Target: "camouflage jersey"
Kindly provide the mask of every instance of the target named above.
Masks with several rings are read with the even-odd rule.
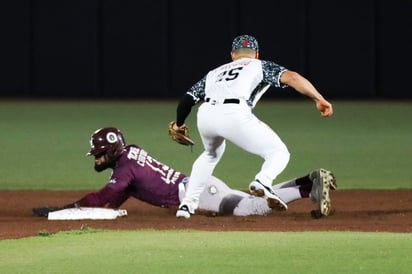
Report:
[[[246,101],[249,106],[253,109],[261,97],[268,89],[271,86],[284,88],[288,86],[280,82],[281,75],[288,69],[271,61],[248,58],[242,58],[220,66],[212,70],[198,82],[190,88],[186,94],[190,95],[195,103],[208,98],[216,99],[235,98]]]
[[[116,163],[108,182],[100,191],[88,194],[76,203],[80,206],[99,207],[108,206],[112,208],[117,208],[131,196],[156,206],[174,206],[179,205],[178,184],[186,180],[187,176],[163,164],[152,157],[143,149],[135,145],[130,145],[125,148],[125,151]]]

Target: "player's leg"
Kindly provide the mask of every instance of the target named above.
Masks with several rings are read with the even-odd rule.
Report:
[[[272,210],[269,206],[268,201],[264,198],[251,195],[240,200],[236,207],[233,211],[233,215],[238,216],[260,215],[264,216],[269,214],[273,211]]]
[[[217,114],[215,113],[210,114],[206,111],[203,105],[199,108],[198,115],[198,128],[202,141],[205,150],[200,155],[193,164],[190,176],[190,181],[186,188],[186,195],[182,200],[177,213],[176,214],[177,217],[182,217],[189,218],[199,206],[200,195],[204,188],[207,181],[211,176],[215,167],[221,158],[225,150],[225,140],[216,134],[215,129],[215,124],[212,122],[217,118],[212,116]]]
[[[288,204],[296,200],[310,197],[313,202],[318,204],[321,214],[325,216],[329,215],[331,208],[330,190],[334,190],[337,189],[336,179],[332,172],[324,169],[317,169],[304,176],[286,181],[272,186],[272,190]],[[276,203],[269,203],[269,206],[274,209],[278,209]]]
[[[272,186],[272,188],[275,192],[276,193],[283,193],[282,189],[287,189],[292,191],[290,192],[294,192],[297,190],[299,193],[299,197],[295,194],[291,194],[291,196],[299,198],[309,198],[309,193],[311,192],[313,183],[311,179],[309,178],[309,174],[306,175],[301,177],[295,178],[276,184]],[[286,197],[287,203],[288,203],[296,199],[291,200],[291,198]],[[288,194],[281,196],[289,196]]]
[[[224,212],[219,212],[222,207],[221,203],[224,199],[228,197],[232,197],[233,202],[231,204],[236,203],[235,200],[239,200],[250,195],[247,193],[232,189],[219,179],[213,176],[211,176],[207,181],[205,186],[203,190],[200,195],[199,204],[198,208],[202,210],[209,211],[222,214]]]
[[[186,187],[185,197],[183,198],[179,207],[186,206],[189,213],[179,212],[178,210],[176,217],[183,217],[188,218],[191,216],[188,214],[194,214],[194,212],[199,206],[200,195],[204,188],[207,181],[211,176],[216,165],[220,159],[225,149],[225,140],[220,138],[220,142],[212,142],[218,147],[214,147],[213,150],[206,150],[197,158],[193,164],[192,169],[190,176],[190,180]],[[183,216],[178,216],[179,215],[185,215]]]
[[[276,133],[264,123],[260,121],[252,114],[242,120],[242,127],[236,132],[229,132],[225,137],[244,150],[255,155],[259,156],[264,159],[261,169],[255,177],[257,179],[265,186],[271,186],[273,181],[286,167],[290,157],[289,151],[286,146]]]
[[[309,195],[312,189],[313,183],[310,179],[308,174],[298,178],[294,178],[277,184],[272,186],[273,191],[284,201],[288,204],[294,201],[305,198],[309,198]],[[269,207],[276,210],[284,210],[276,201],[272,200],[268,200]]]
[[[279,195],[282,199],[288,203],[290,203],[296,200],[302,199],[303,198],[307,198],[309,197],[307,193],[306,195],[306,192],[302,192],[300,186],[295,186],[293,187],[289,187],[278,189],[274,189],[274,192]]]
[[[286,146],[276,133],[268,126],[251,113],[238,117],[241,127],[234,130],[225,131],[224,137],[229,140],[242,149],[248,152],[261,157],[264,161],[258,174],[256,174],[255,179],[258,179],[264,186],[271,186],[273,181],[285,168],[289,161],[290,155]]]
[[[271,188],[273,180],[284,170],[289,160],[290,155],[285,145],[276,133],[265,124],[259,120],[251,113],[248,113],[238,116],[238,124],[242,124],[238,129],[230,131],[225,131],[223,136],[244,150],[251,153],[259,156],[264,159],[261,169],[256,175],[253,182],[250,184],[249,188],[252,193],[256,192],[257,195],[264,195],[273,199],[277,199]],[[279,201],[286,209],[287,207],[286,203]]]
[[[242,191],[232,189],[219,179],[212,176],[207,182],[205,187],[201,194],[200,193],[199,209],[209,212],[213,212],[219,215],[233,215],[237,216],[260,215],[266,215],[271,212],[266,199],[259,197],[253,196]]]

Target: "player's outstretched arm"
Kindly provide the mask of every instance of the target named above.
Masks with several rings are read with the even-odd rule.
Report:
[[[300,93],[309,97],[313,99],[316,103],[316,107],[319,111],[323,117],[327,117],[333,115],[333,109],[332,104],[327,101],[306,78],[302,76],[298,73],[293,71],[288,70],[283,73],[280,79],[282,83],[287,85],[293,88]]]

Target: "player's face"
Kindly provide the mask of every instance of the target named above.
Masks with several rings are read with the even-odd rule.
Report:
[[[95,164],[98,165],[104,164],[106,161],[104,153],[103,155],[96,155],[95,158]]]
[[[95,163],[94,167],[95,171],[100,172],[106,169],[110,166],[105,156],[107,155],[105,154],[101,154],[103,155],[96,155],[95,158]]]

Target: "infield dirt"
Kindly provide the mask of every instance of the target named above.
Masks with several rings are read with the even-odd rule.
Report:
[[[331,193],[333,209],[332,215],[318,219],[313,219],[309,212],[317,207],[308,199],[300,200],[289,204],[289,210],[284,212],[273,212],[267,216],[252,216],[244,217],[226,216],[210,217],[200,212],[189,219],[179,219],[175,217],[176,208],[162,208],[152,206],[132,198],[120,207],[128,211],[128,216],[122,217],[115,220],[98,220],[50,221],[43,217],[37,217],[31,212],[32,207],[49,206],[60,206],[77,200],[87,193],[85,192],[24,191],[0,191],[0,239],[14,239],[35,236],[42,232],[55,233],[60,231],[77,230],[88,228],[95,229],[126,230],[153,229],[161,230],[176,229],[189,229],[209,231],[355,231],[412,233],[412,190],[339,190]]]

